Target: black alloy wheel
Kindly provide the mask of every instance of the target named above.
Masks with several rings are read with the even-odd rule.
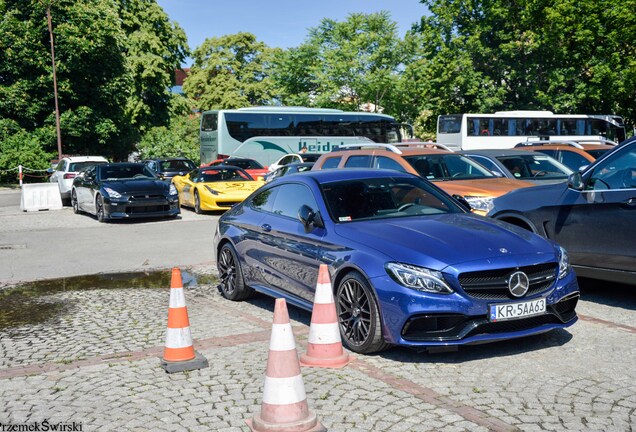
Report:
[[[361,274],[357,272],[350,272],[339,283],[336,295],[337,306],[341,335],[346,346],[354,352],[366,354],[384,350],[389,346],[383,339],[379,311],[375,297],[369,285]]]
[[[247,299],[252,296],[253,290],[245,285],[240,266],[235,250],[231,244],[225,243],[219,252],[218,256],[217,265],[220,282],[219,288],[223,296],[229,300],[238,301]]]
[[[76,191],[73,189],[71,193],[71,206],[72,204],[73,211],[75,214],[79,214],[80,212],[79,205],[77,197]]]
[[[98,221],[103,223],[104,221],[105,223],[105,213],[104,208],[103,197],[102,196],[98,194],[96,198],[96,216]]]
[[[200,214],[202,214],[202,211],[200,207],[200,198],[198,193],[199,192],[195,190],[194,195],[194,207],[195,213]]]

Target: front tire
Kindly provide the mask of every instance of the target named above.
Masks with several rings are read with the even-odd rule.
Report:
[[[360,273],[353,271],[346,275],[339,283],[336,294],[336,300],[340,329],[344,344],[352,351],[363,354],[368,354],[385,350],[389,345],[383,339],[380,316],[377,302],[371,288],[365,279]]]
[[[200,198],[198,193],[199,192],[195,190],[194,195],[194,209],[196,214],[202,214],[201,206],[200,203]]]
[[[242,273],[235,249],[230,243],[225,243],[221,248],[218,255],[217,266],[220,281],[219,288],[223,296],[228,299],[234,301],[246,300],[252,296],[254,291],[245,285]]]
[[[76,192],[75,190],[72,190],[71,195],[71,206],[72,204],[73,211],[75,214],[79,214],[80,212],[80,210]]]
[[[101,223],[105,222],[106,219],[105,214],[103,199],[102,195],[97,195],[96,200],[96,214],[97,220]]]

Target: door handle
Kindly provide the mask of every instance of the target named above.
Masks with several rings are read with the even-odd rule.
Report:
[[[263,224],[262,226],[261,224],[261,229],[266,232],[270,232],[271,230],[271,226],[268,224]]]
[[[636,198],[632,197],[622,203],[622,207],[631,208],[632,208],[636,207]]]

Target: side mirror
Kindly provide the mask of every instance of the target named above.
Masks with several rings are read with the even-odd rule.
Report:
[[[316,227],[320,228],[324,228],[324,224],[319,212],[316,212],[307,205],[302,205],[298,212],[298,217],[305,229],[305,232],[310,232]]]
[[[49,168],[45,171],[49,174],[51,174],[55,171],[54,170],[53,168]]]
[[[497,177],[501,178],[504,177],[502,173],[498,171],[494,170],[490,171]]]
[[[470,212],[472,209],[471,205],[468,202],[464,197],[460,195],[454,194],[453,197],[457,201],[458,201],[461,206],[467,211]]]
[[[583,190],[585,185],[584,184],[581,173],[579,172],[573,172],[568,178],[568,187],[575,190],[579,191]]]

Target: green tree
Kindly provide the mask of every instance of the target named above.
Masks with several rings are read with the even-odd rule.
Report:
[[[510,109],[545,109],[561,113],[620,114],[634,121],[634,36],[636,20],[633,13],[636,1],[567,0],[556,2],[533,0],[524,3],[501,0],[486,2],[435,0],[422,0],[430,12],[407,38],[412,56],[407,66],[401,83],[413,107],[410,114],[416,117],[429,110],[432,114],[426,117],[424,128],[430,131],[438,114],[464,112],[487,112]]]
[[[274,92],[273,84],[269,76],[269,71],[274,50],[257,41],[255,36],[250,33],[239,33],[231,35],[206,39],[193,53],[194,65],[190,68],[190,73],[183,86],[184,93],[196,101],[198,108],[202,110],[236,108],[255,105],[266,105],[272,103]]]
[[[52,72],[46,10],[50,4],[54,34],[63,152],[70,154],[101,154],[113,158],[124,158],[148,127],[169,123],[169,88],[174,81],[174,70],[185,57],[187,50],[183,31],[170,21],[154,0],[2,0],[0,6],[0,118],[14,120],[25,132],[37,134],[46,152],[57,150],[56,139]]]
[[[340,22],[325,18],[318,27],[310,28],[308,38],[301,46],[280,53],[276,56],[275,67],[272,73],[280,93],[280,100],[285,104],[297,104],[358,110],[361,104],[368,103],[384,108],[389,113],[398,98],[396,87],[404,57],[403,45],[397,34],[397,24],[391,20],[388,12],[367,14],[356,13],[349,15],[346,21]]]

